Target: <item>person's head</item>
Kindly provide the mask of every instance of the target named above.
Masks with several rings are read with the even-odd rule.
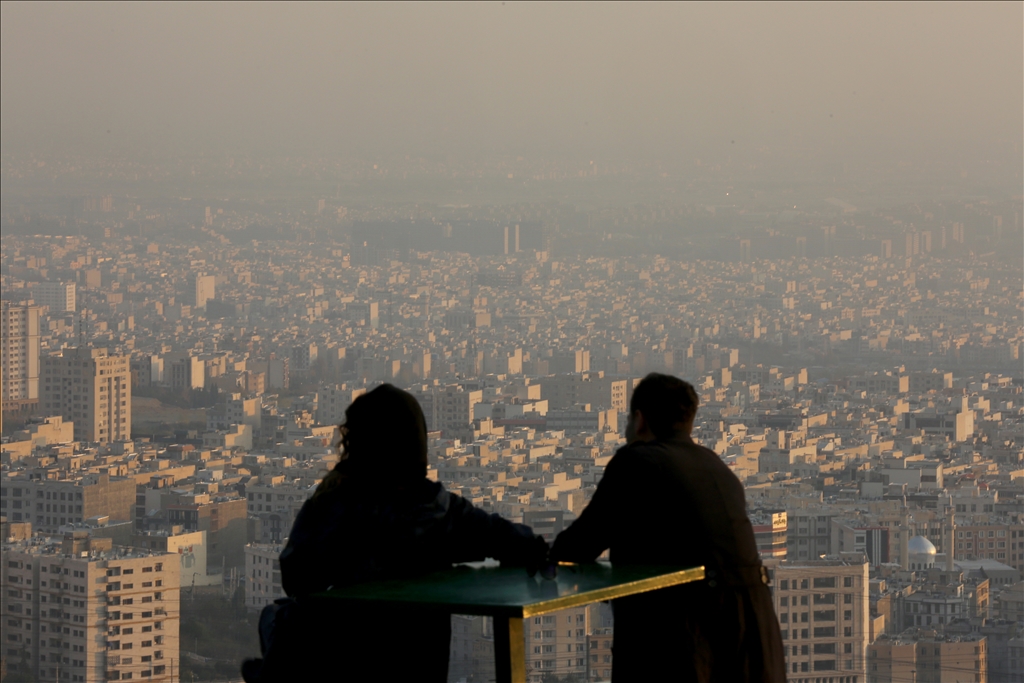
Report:
[[[345,412],[345,420],[340,426],[342,459],[336,469],[348,474],[360,477],[367,476],[382,481],[400,482],[417,480],[427,476],[427,430],[423,412],[414,396],[389,384],[384,384],[355,399]]]
[[[631,443],[638,440],[668,439],[681,433],[687,436],[690,434],[699,403],[699,398],[692,384],[673,376],[651,372],[642,380],[634,390],[630,405],[630,412],[626,428],[627,441]]]

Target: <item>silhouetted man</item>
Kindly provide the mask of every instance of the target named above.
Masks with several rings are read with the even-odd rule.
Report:
[[[614,601],[614,637],[613,680],[620,682],[664,680],[707,683],[756,681],[785,682],[786,673],[780,631],[746,509],[742,484],[715,453],[693,442],[690,435],[699,400],[691,384],[671,376],[650,373],[636,388],[631,400],[626,443],[611,460],[590,504],[573,524],[557,537],[551,554],[555,560],[592,561],[609,547],[613,564],[659,564],[683,567],[702,565],[707,569],[704,581]]]

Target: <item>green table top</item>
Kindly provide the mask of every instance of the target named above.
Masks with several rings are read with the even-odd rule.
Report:
[[[529,577],[523,568],[488,566],[462,566],[413,579],[375,581],[320,593],[318,597],[359,605],[374,603],[395,607],[442,610],[450,613],[523,618],[596,602],[617,598],[704,579],[704,567],[681,569],[677,567],[630,565],[613,566],[605,562],[560,566],[556,580],[545,580],[539,576]]]

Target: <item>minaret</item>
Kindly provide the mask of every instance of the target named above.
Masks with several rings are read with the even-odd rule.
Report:
[[[945,549],[946,553],[946,570],[950,572],[954,571],[955,523],[955,508],[950,500],[950,504],[947,509],[945,523],[944,525],[948,539],[948,544]]]
[[[909,545],[910,535],[909,516],[905,512],[902,521],[900,552],[900,565],[903,570],[909,570]]]

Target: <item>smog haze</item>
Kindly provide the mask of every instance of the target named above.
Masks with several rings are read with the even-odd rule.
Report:
[[[1022,131],[1022,4],[958,4],[536,4],[491,2],[475,4],[53,4],[4,3],[2,27],[2,131],[4,152],[76,151],[89,154],[194,153],[413,155],[478,158],[498,154],[583,158],[648,159],[691,166],[697,158],[714,163],[783,164],[808,154],[825,163],[865,164],[898,161],[975,169],[1019,167]]]

